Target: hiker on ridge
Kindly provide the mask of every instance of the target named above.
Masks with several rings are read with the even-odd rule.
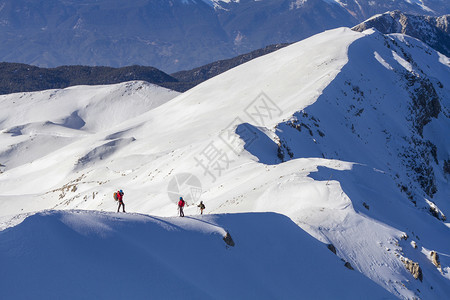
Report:
[[[180,218],[181,217],[184,217],[184,213],[183,210],[185,203],[185,202],[181,196],[179,199],[178,205],[179,213]]]
[[[125,212],[125,206],[123,200],[123,196],[124,194],[122,190],[121,190],[117,192],[117,196],[119,204],[117,212],[119,212],[121,205],[123,209],[123,212]]]
[[[203,213],[204,208],[205,210],[205,204],[204,206],[203,202],[202,200],[198,206],[200,208],[201,214],[202,216]]]

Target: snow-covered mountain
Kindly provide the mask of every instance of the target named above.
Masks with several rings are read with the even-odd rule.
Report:
[[[0,96],[1,109],[0,116],[2,133],[0,137],[0,162],[3,168],[7,170],[15,168],[43,158],[49,154],[49,150],[54,151],[69,145],[92,134],[103,131],[119,123],[139,116],[177,96],[179,93],[154,85],[143,82],[130,82],[115,85],[93,86],[80,86],[72,87],[62,90],[50,90],[32,93],[20,93]],[[9,187],[7,192],[12,192]]]
[[[38,215],[15,227],[26,215],[44,209],[72,210],[77,209],[114,212],[117,208],[111,194],[118,189],[125,190],[125,203],[128,212],[171,217],[177,215],[175,200],[182,194],[188,202],[186,215],[198,215],[196,204],[203,199],[207,214],[263,212],[274,212],[288,216],[295,224],[336,253],[333,257],[343,269],[352,268],[399,298],[445,299],[450,292],[450,226],[446,218],[449,214],[450,141],[447,136],[450,125],[450,60],[418,40],[401,34],[386,35],[374,30],[356,32],[346,28],[339,28],[312,37],[246,63],[219,75],[180,95],[138,82],[106,87],[81,87],[35,93],[13,94],[0,97],[1,150],[0,201],[1,233],[0,240],[20,246],[22,239],[13,237],[35,234],[28,229],[38,223],[53,222],[57,228],[66,228],[57,221],[75,213],[51,213],[51,217]],[[216,224],[227,228],[233,238],[256,224],[270,224],[279,229],[276,234],[284,235],[284,230],[277,220],[255,220],[246,215],[223,217]],[[111,227],[114,217],[107,213],[97,222],[96,212],[86,212],[87,226],[80,234]],[[262,253],[270,253],[276,245],[283,247],[290,238],[273,241],[271,237],[251,240],[269,245]],[[136,244],[134,236],[125,247],[132,249],[148,249],[148,245]],[[306,285],[298,292],[307,294],[321,287]],[[250,239],[253,233],[247,232],[240,240]],[[103,241],[93,237],[93,242],[105,247]],[[189,254],[199,248],[185,246]],[[235,254],[238,260],[248,257]],[[206,249],[214,247],[205,241]]]
[[[230,51],[226,49],[227,38],[211,6],[201,1],[167,0],[139,0],[135,1],[119,0],[101,0],[97,1],[87,0],[57,0],[53,1],[41,0],[2,0],[0,4],[0,35],[2,42],[0,48],[0,61],[25,63],[45,67],[54,67],[64,65],[83,65],[119,67],[137,64],[154,66],[167,71],[171,71],[188,66],[188,61],[192,60],[197,67],[199,62],[208,62],[213,61],[224,52],[229,55]]]
[[[440,15],[450,13],[449,1],[432,0],[424,1],[398,0],[394,1],[382,0],[337,1],[329,0],[242,0],[238,1],[202,0],[141,0],[137,1],[115,0],[90,1],[86,0],[69,1],[65,0],[1,0],[0,5],[0,61],[25,63],[45,67],[54,67],[62,65],[100,65],[118,67],[136,64],[153,66],[168,72],[189,69],[218,60],[228,58],[273,44],[297,41],[328,29],[344,26],[354,26],[375,14],[400,9],[406,13]]]
[[[388,12],[381,15],[376,15],[369,19],[354,27],[352,29],[361,32],[371,28],[375,28],[384,34],[397,33],[405,34],[419,39],[442,53],[448,57],[450,56],[450,28],[449,23],[450,19],[450,15],[446,15],[438,17],[426,16],[420,16],[405,14],[399,11],[394,11],[392,12]]]

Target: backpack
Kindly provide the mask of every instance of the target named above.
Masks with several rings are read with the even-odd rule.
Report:
[[[114,192],[113,197],[115,201],[118,201],[118,197],[117,192]]]

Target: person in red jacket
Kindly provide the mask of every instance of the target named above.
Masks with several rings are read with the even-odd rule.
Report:
[[[185,205],[185,202],[182,197],[178,198],[180,199],[178,203],[179,215],[180,217],[184,217],[184,214],[183,209]]]
[[[123,196],[124,194],[122,190],[121,190],[117,192],[117,197],[119,204],[117,212],[119,212],[121,205],[123,209],[123,212],[125,212],[125,206],[123,200]]]

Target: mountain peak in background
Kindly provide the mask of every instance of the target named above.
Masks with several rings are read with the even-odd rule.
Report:
[[[370,28],[375,28],[382,33],[386,34],[395,33],[402,33],[416,38],[424,42],[435,49],[439,51],[448,57],[450,57],[450,28],[449,24],[450,20],[450,15],[446,15],[437,17],[417,15],[405,14],[399,11],[394,11],[392,12],[388,12],[381,15],[377,15],[352,28],[353,30],[362,32],[363,31]]]

